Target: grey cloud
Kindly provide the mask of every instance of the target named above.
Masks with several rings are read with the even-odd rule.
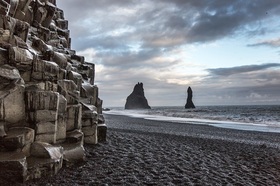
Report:
[[[131,6],[138,2],[137,0],[117,0],[119,1],[105,0],[100,1],[84,0],[80,1],[74,0],[58,0],[57,2],[58,8],[63,7],[69,11],[76,14],[72,14],[73,17],[81,16],[82,14],[86,14],[87,16],[87,13],[92,11],[92,10],[96,11],[95,10],[105,9],[109,7],[124,6]]]
[[[272,17],[280,17],[280,5],[278,1],[272,0],[237,0],[233,1],[225,0],[159,0],[155,1],[143,0],[104,0],[100,1],[86,0],[60,0],[56,3],[64,10],[66,18],[69,22],[72,40],[72,48],[79,51],[92,47],[96,52],[95,56],[99,59],[98,63],[105,67],[102,73],[97,73],[97,82],[106,105],[117,105],[129,95],[135,83],[142,81],[144,85],[146,96],[154,101],[151,105],[158,103],[158,97],[162,95],[161,100],[166,100],[165,104],[181,105],[175,97],[179,97],[185,102],[184,93],[186,87],[176,84],[171,84],[153,77],[159,70],[168,69],[179,61],[166,61],[160,64],[154,63],[154,58],[162,57],[170,51],[186,44],[210,42],[240,34],[261,35],[269,31],[262,22]],[[261,64],[229,68],[209,69],[210,75],[192,86],[197,95],[195,99],[206,104],[211,94],[221,97],[230,95],[232,99],[236,98],[232,92],[239,96],[239,92],[253,90],[257,93],[271,95],[278,90],[272,82],[278,77],[276,72],[260,73],[273,67],[279,67],[279,63]],[[255,80],[246,82],[246,85],[251,84],[250,88],[241,87],[234,83],[251,78]],[[269,45],[273,43],[268,41],[260,43],[254,45]],[[266,82],[268,87],[261,87],[257,82]],[[136,52],[130,47],[137,44],[139,48]],[[263,88],[273,92],[262,92]],[[217,80],[215,75],[224,76]],[[232,81],[234,85],[226,85]],[[221,91],[221,84],[224,86]]]
[[[126,0],[116,1],[109,0],[101,1],[83,0],[82,2],[74,0],[60,1],[58,4],[65,7],[65,11],[69,12],[67,19],[71,20],[70,24],[73,24],[80,32],[72,34],[85,40],[89,40],[87,36],[95,34],[101,36],[103,41],[111,37],[104,35],[108,31],[124,27],[129,24],[135,31],[121,38],[123,42],[127,42],[131,41],[131,35],[138,35],[136,39],[145,42],[143,46],[170,47],[195,42],[213,41],[234,34],[237,30],[246,29],[246,25],[251,24],[260,24],[261,20],[268,18],[266,13],[269,12],[270,16],[279,15],[280,4],[276,1],[270,0],[263,1],[259,0],[249,1],[238,0],[234,1],[206,0],[196,1],[192,0],[184,1],[168,1],[164,0],[152,1],[130,1]],[[147,7],[137,9],[135,14],[127,16],[113,15],[113,13],[124,8],[133,9],[138,5],[146,5]],[[90,18],[93,23],[92,28],[82,29],[77,27],[82,27],[81,21]],[[163,38],[170,41],[159,44],[154,42]],[[264,31],[265,27],[260,26],[255,29]],[[95,32],[91,32],[97,27],[100,27]],[[251,30],[247,32],[258,32],[255,30]],[[99,45],[105,44],[99,41]],[[107,47],[106,44],[101,47]],[[180,37],[180,40],[175,38]]]
[[[280,64],[278,63],[266,63],[268,64],[256,65],[247,65],[235,67],[229,68],[220,68],[212,69],[208,69],[206,70],[212,74],[210,75],[226,76],[230,76],[230,75],[243,73],[257,71],[266,69],[274,67],[280,67]]]
[[[235,74],[231,76],[224,76],[221,78],[219,78],[212,76],[205,77],[202,81],[197,83],[192,87],[196,92],[196,96],[199,97],[198,103],[202,103],[207,105],[226,104],[253,104],[261,104],[264,102],[267,104],[274,104],[278,102],[280,98],[279,94],[280,90],[280,76],[279,69],[267,69],[262,71],[256,71],[249,73]],[[254,97],[255,94],[258,97]]]
[[[159,55],[160,51],[156,49],[146,49],[138,52],[134,52],[126,51],[120,52],[113,54],[109,52],[106,52],[97,54],[97,58],[98,57],[102,59],[102,64],[106,65],[107,66],[113,66],[121,68],[137,68],[141,66],[142,68],[145,67],[146,63],[144,62],[155,57]]]
[[[109,50],[113,53],[116,51],[121,51],[128,50],[128,48],[127,43],[124,42],[122,37],[92,37],[94,38],[90,38],[86,39],[86,38],[75,40],[71,43],[75,46],[76,50],[83,50],[89,48],[95,48],[95,49],[100,51]]]
[[[252,44],[246,45],[250,47],[263,46],[276,47],[280,47],[280,38],[278,38],[276,39],[263,41]]]
[[[279,10],[280,6],[278,2],[272,0],[266,1],[243,1],[239,0],[233,1],[220,1],[216,0],[208,1],[188,1],[171,1],[181,10],[182,10],[179,16],[188,17],[185,19],[188,24],[184,23],[185,24],[179,23],[178,28],[183,25],[188,25],[184,28],[186,35],[186,42],[198,42],[213,41],[234,34],[242,29],[249,33],[264,33],[265,27],[261,25],[261,21],[270,17],[277,15],[279,16]],[[253,30],[247,30],[248,27],[255,24],[259,25]],[[189,15],[184,14],[184,10],[188,10],[187,12],[193,13]],[[189,25],[193,25],[190,28]]]

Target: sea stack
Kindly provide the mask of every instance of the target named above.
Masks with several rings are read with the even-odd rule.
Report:
[[[191,87],[188,87],[188,91],[187,89],[188,94],[187,101],[185,107],[186,109],[195,108],[195,106],[192,100],[193,95]]]
[[[145,99],[143,84],[138,82],[135,86],[132,93],[127,97],[127,100],[125,105],[125,109],[151,109],[151,108],[148,104],[148,102],[146,98]]]

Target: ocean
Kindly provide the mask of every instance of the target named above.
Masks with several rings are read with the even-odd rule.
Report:
[[[105,114],[123,115],[131,117],[136,117],[151,120],[185,123],[199,125],[197,124],[210,125],[216,127],[228,128],[232,129],[245,130],[267,132],[273,132],[280,133],[280,106],[276,105],[258,105],[256,106],[198,106],[194,109],[186,109],[183,107],[152,107],[152,109],[126,110],[123,108],[117,107],[113,108],[109,111],[104,111]]]

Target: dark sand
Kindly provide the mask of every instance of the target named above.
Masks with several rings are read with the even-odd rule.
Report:
[[[279,146],[280,138],[280,134],[243,131],[218,128],[200,125],[193,125],[145,120],[121,116],[105,115],[108,127],[107,142],[96,145],[85,145],[87,153],[87,161],[81,164],[62,169],[57,176],[49,178],[45,178],[26,183],[25,185],[105,185],[280,185],[280,150]]]

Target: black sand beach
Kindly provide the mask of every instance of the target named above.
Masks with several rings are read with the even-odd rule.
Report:
[[[45,178],[25,183],[24,185],[104,185],[280,185],[280,150],[279,146],[280,138],[280,134],[243,131],[218,128],[200,125],[193,125],[165,122],[147,120],[122,116],[105,115],[108,127],[107,142],[92,146],[85,145],[87,153],[87,161],[78,165],[62,169],[57,176],[49,178]],[[14,182],[10,185],[16,185]]]

